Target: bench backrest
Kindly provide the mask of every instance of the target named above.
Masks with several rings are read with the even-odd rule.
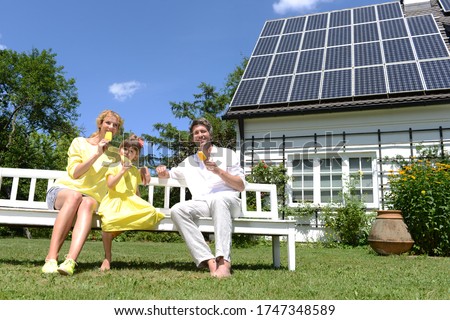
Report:
[[[39,180],[45,180],[47,191],[56,179],[64,175],[65,171],[33,169],[7,168],[0,167],[0,191],[4,191],[7,178],[12,180],[8,196],[0,199],[0,207],[30,208],[35,209],[46,209],[47,207],[45,200],[36,200],[36,185]],[[244,217],[253,218],[273,219],[275,220],[279,219],[278,210],[276,186],[271,184],[263,184],[249,183],[245,191],[241,193],[242,206]],[[159,179],[152,176],[149,186],[148,201],[153,205],[156,188],[164,188],[164,195],[163,208],[157,208],[168,215],[170,208],[176,203],[170,203],[171,190],[175,188],[179,189],[179,195],[180,201],[185,201],[185,196],[187,187],[183,180],[167,179]],[[29,184],[28,195],[26,199],[18,199],[18,192],[20,184]],[[256,208],[251,210],[247,207],[247,201],[249,193],[254,193],[256,201]]]

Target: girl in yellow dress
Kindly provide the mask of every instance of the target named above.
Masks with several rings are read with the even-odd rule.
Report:
[[[138,160],[140,151],[143,145],[143,140],[135,136],[137,135],[131,135],[128,139],[124,140],[120,146],[119,151],[122,161],[108,170],[106,174],[106,180],[108,188],[108,193],[101,202],[98,213],[101,217],[102,223],[102,237],[105,254],[105,258],[101,266],[102,271],[109,270],[110,268],[112,253],[112,241],[114,237],[127,230],[148,230],[153,229],[155,225],[165,217],[165,215],[157,211],[151,204],[140,197],[138,186],[141,184],[141,177],[138,169],[131,162]]]

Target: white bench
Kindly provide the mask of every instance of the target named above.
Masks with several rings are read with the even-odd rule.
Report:
[[[276,268],[280,267],[280,236],[287,240],[287,266],[289,270],[295,270],[295,221],[289,220],[280,220],[278,214],[276,185],[250,183],[241,194],[243,213],[243,217],[233,218],[233,233],[259,235],[272,237],[272,244],[273,264]],[[58,211],[48,210],[44,198],[40,201],[35,200],[37,181],[42,180],[48,190],[53,183],[55,179],[63,175],[65,171],[13,168],[0,168],[0,190],[5,189],[6,180],[9,179],[11,186],[8,197],[0,200],[0,225],[9,226],[40,227],[53,227]],[[183,181],[172,179],[160,179],[152,177],[149,186],[149,196],[148,200],[152,205],[156,187],[164,187],[164,206],[156,209],[165,214],[166,218],[161,221],[153,231],[177,231],[170,217],[170,190],[174,188],[179,188],[180,201],[185,201],[186,186]],[[214,233],[214,228],[211,218],[201,218],[199,224],[201,231],[207,233]],[[247,195],[250,191],[256,194],[256,210],[247,210]],[[17,199],[19,185],[29,184],[28,199]],[[269,210],[264,212],[262,195],[267,193],[270,201]],[[92,224],[92,228],[101,229],[100,217],[95,213]]]

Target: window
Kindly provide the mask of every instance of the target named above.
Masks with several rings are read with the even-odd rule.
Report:
[[[320,203],[333,202],[340,201],[340,197],[339,194],[342,190],[342,158],[332,158],[330,159],[320,159]]]
[[[289,160],[292,165],[288,169],[288,173],[292,178],[289,183],[291,184],[291,192],[289,196],[290,204],[301,203],[327,204],[331,202],[337,202],[341,201],[341,192],[346,185],[346,180],[351,176],[354,180],[354,185],[359,195],[367,205],[375,204],[376,187],[375,170],[373,169],[376,165],[375,156],[358,156],[354,155],[343,157],[338,155],[325,157],[319,155],[313,158],[302,159],[298,156],[290,155]]]
[[[294,160],[293,162],[292,187],[293,185],[292,191],[293,202],[314,202],[313,194],[314,187],[313,178],[314,172],[313,174],[314,162],[308,159],[304,160]]]
[[[372,163],[372,159],[367,157],[363,157],[359,158],[349,158],[349,175],[355,179],[355,187],[360,196],[366,203],[370,203],[374,202],[373,182]]]

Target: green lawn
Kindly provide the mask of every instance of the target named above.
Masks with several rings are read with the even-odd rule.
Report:
[[[438,258],[422,256],[378,256],[369,247],[349,248],[326,248],[316,245],[297,245],[297,271],[291,272],[284,267],[278,270],[272,268],[271,246],[259,245],[249,248],[233,248],[233,277],[226,279],[212,279],[206,270],[198,270],[193,264],[183,243],[123,242],[115,242],[113,248],[113,269],[106,273],[98,271],[103,255],[102,242],[87,242],[79,259],[79,266],[74,276],[42,275],[40,271],[50,240],[42,239],[0,238],[0,299],[28,300],[33,299],[63,299],[110,300],[115,299],[138,300],[150,299],[155,300],[224,300],[348,300],[395,300],[399,299],[442,300],[450,299],[450,258]],[[65,243],[61,254],[67,253],[69,243]],[[283,255],[282,264],[287,260]],[[287,254],[283,247],[282,254]]]

